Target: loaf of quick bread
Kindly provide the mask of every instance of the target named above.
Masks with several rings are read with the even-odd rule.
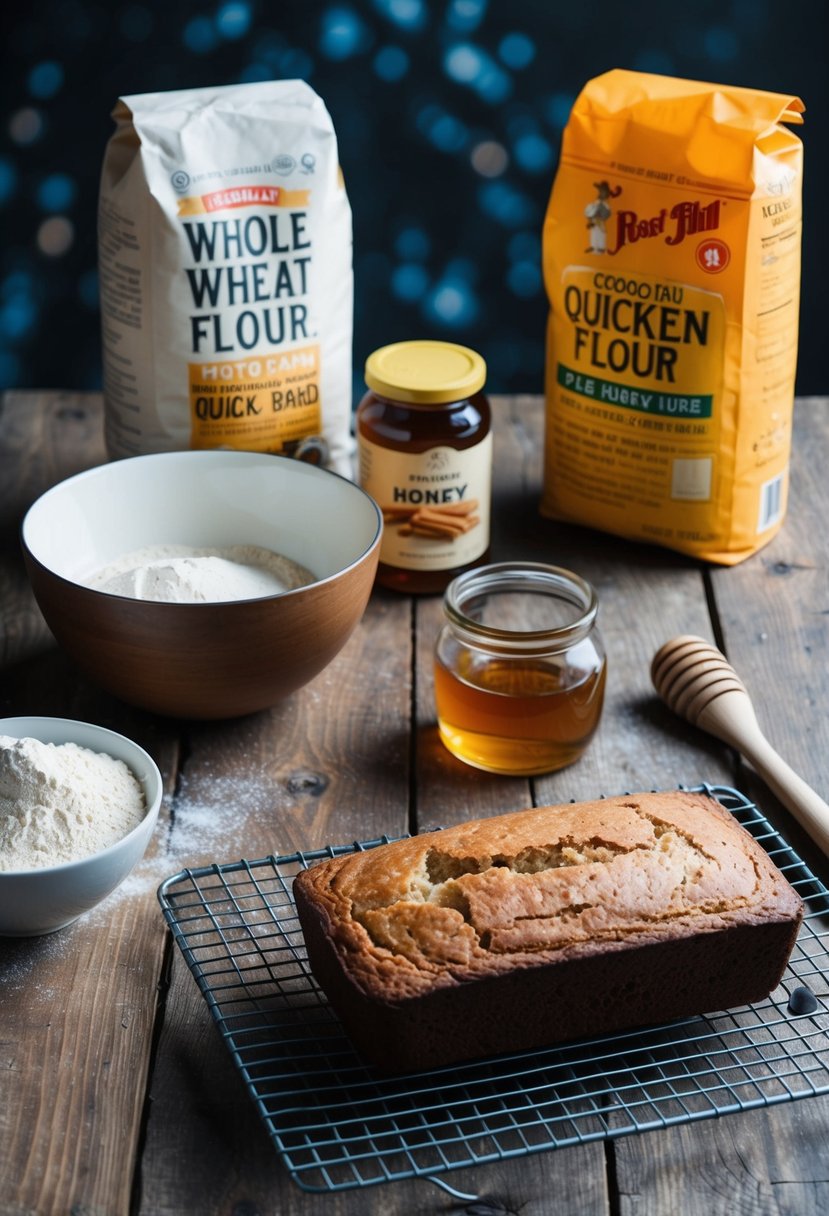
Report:
[[[468,823],[322,862],[296,876],[294,893],[312,970],[357,1048],[384,1071],[398,1072],[450,1064],[466,1058],[514,1051],[740,1005],[764,998],[779,984],[802,920],[802,901],[757,842],[710,796],[680,791],[629,795],[592,802],[534,809]]]

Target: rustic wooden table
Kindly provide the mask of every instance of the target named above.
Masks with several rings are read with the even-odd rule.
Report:
[[[723,569],[542,520],[537,513],[544,414],[538,398],[497,399],[494,556],[548,560],[576,569],[597,586],[609,663],[607,702],[600,730],[581,762],[557,774],[533,780],[494,777],[463,766],[442,749],[434,722],[430,659],[441,611],[439,596],[415,600],[375,591],[360,627],[336,661],[309,686],[272,710],[235,721],[204,723],[163,720],[129,708],[86,684],[55,646],[30,595],[19,552],[18,526],[25,509],[43,490],[68,475],[104,460],[101,405],[97,395],[7,393],[0,417],[0,715],[43,714],[87,719],[129,734],[155,755],[167,788],[161,819],[145,860],[120,890],[75,925],[50,937],[0,941],[0,1209],[1,1213],[141,1214],[412,1213],[433,1212],[651,1214],[816,1214],[829,1212],[829,1096],[453,1172],[446,1179],[461,1192],[487,1200],[476,1208],[418,1179],[330,1196],[308,1194],[292,1183],[268,1140],[195,984],[166,932],[155,893],[161,880],[184,867],[392,834],[533,805],[703,780],[738,786],[755,799],[824,878],[828,868],[760,782],[727,749],[671,717],[649,687],[649,661],[661,642],[680,632],[699,633],[721,644],[755,696],[762,724],[775,747],[825,796],[829,747],[829,477],[829,417],[826,400],[801,400],[796,407],[791,501],[786,527],[770,546],[740,567]]]

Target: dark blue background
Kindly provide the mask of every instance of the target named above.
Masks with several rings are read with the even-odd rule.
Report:
[[[618,66],[799,94],[807,106],[803,284],[798,392],[829,393],[829,375],[823,370],[827,75],[821,4],[775,6],[768,0],[698,0],[693,5],[539,0],[405,0],[162,2],[158,0],[37,0],[5,18],[0,185],[3,244],[0,266],[0,386],[98,388],[101,380],[95,226],[98,179],[115,100],[121,94],[272,78],[303,77],[321,94],[333,116],[355,222],[355,394],[360,391],[363,360],[376,345],[409,337],[434,336],[465,342],[485,354],[492,391],[541,391],[546,310],[540,270],[540,234],[564,125],[573,99],[588,78]]]

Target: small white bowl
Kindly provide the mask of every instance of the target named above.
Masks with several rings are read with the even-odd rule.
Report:
[[[78,721],[48,717],[18,717],[0,719],[0,734],[16,738],[31,737],[45,743],[61,744],[70,742],[123,761],[133,773],[143,790],[147,809],[142,821],[122,839],[102,851],[81,859],[49,867],[17,871],[0,871],[0,936],[35,936],[49,933],[66,926],[97,905],[121,883],[144,855],[157,821],[162,795],[162,779],[157,765],[141,747],[124,736],[99,726]]]

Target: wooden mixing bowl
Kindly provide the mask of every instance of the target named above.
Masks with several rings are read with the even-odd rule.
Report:
[[[235,716],[269,707],[315,677],[340,650],[364,614],[377,564],[383,519],[375,502],[352,482],[326,470],[284,457],[234,451],[191,451],[137,457],[100,466],[66,480],[45,493],[31,506],[21,526],[24,557],[36,599],[54,636],[88,678],[129,703],[167,715],[207,719]],[[311,569],[317,580],[300,589],[258,599],[194,604],[148,602],[91,589],[83,583],[99,569],[135,549],[162,544],[208,547],[252,544],[273,550]]]

